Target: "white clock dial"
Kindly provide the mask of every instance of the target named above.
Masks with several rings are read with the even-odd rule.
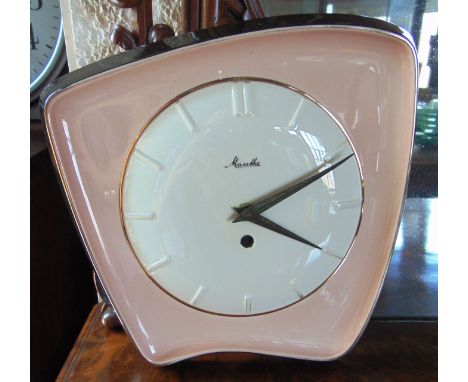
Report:
[[[60,5],[59,0],[30,0],[30,93],[39,88],[53,70],[59,59],[63,45],[63,36],[61,20]]]
[[[121,187],[121,208],[122,220],[131,248],[151,279],[171,296],[194,308],[218,314],[246,315],[267,313],[297,302],[316,290],[331,276],[344,259],[355,237],[361,217],[362,197],[362,179],[357,157],[348,139],[337,122],[323,107],[296,89],[268,80],[239,78],[215,82],[187,92],[157,114],[137,139],[126,164]],[[254,219],[247,216],[255,210]]]

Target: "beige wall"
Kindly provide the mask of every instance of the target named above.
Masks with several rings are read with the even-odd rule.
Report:
[[[132,9],[120,9],[110,4],[109,0],[60,0],[63,19],[68,62],[71,71],[114,54],[119,53],[122,49],[113,44],[109,38],[110,31],[115,24],[120,24],[132,31],[137,29],[136,18],[136,11]],[[181,33],[183,25],[182,12],[182,0],[153,0],[153,22],[169,24],[177,34]]]

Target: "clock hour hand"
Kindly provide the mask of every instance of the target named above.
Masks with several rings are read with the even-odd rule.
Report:
[[[322,248],[297,235],[266,218],[258,214],[254,214],[244,221],[248,221],[252,223],[263,227],[285,236],[303,243],[312,247],[318,249],[322,250]]]
[[[352,153],[336,163],[321,171],[322,166],[315,170],[310,174],[294,182],[288,186],[258,201],[235,209],[238,215],[233,222],[248,221],[252,215],[258,215],[311,184],[335,169],[355,154]]]

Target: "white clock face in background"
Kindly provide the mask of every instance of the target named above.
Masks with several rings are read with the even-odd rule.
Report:
[[[249,315],[271,312],[299,301],[320,287],[334,272],[346,256],[359,226],[362,204],[362,180],[357,158],[341,127],[323,108],[308,97],[289,87],[271,81],[256,79],[235,79],[217,82],[189,92],[172,103],[154,118],[139,137],[128,158],[121,187],[121,209],[123,225],[133,251],[151,279],[172,296],[186,304],[208,312],[230,315]],[[254,216],[280,226],[279,231],[248,220],[248,213],[240,220],[240,207],[258,208],[261,202],[269,201],[282,194],[280,201]],[[316,180],[288,195],[298,182],[316,176]]]
[[[30,92],[32,92],[40,86],[53,69],[59,58],[63,43],[63,35],[61,23],[60,3],[59,0],[30,0]]]

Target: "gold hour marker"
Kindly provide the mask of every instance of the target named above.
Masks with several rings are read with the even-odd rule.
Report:
[[[137,158],[146,164],[154,168],[159,171],[161,171],[164,169],[163,165],[158,162],[145,153],[140,150],[141,149],[136,149],[134,153],[135,157]]]
[[[296,284],[296,280],[294,277],[289,283],[290,286],[300,299],[304,297],[304,294],[302,292]]]
[[[147,268],[147,272],[152,273],[164,265],[165,265],[171,261],[171,259],[169,256],[165,256],[152,264]]]
[[[200,297],[206,290],[207,289],[205,285],[204,286],[203,284],[199,286],[192,298],[190,302],[191,305],[195,305],[198,301]]]
[[[245,312],[249,314],[251,313],[252,307],[252,295],[250,294],[245,294],[244,297],[244,302]]]
[[[150,211],[145,212],[143,211],[136,212],[134,211],[125,211],[124,213],[124,217],[127,219],[149,220],[156,218],[156,214],[154,212]]]
[[[177,110],[184,123],[191,132],[195,132],[199,130],[198,129],[192,118],[188,112],[183,104],[179,101],[179,102],[175,104]]]

